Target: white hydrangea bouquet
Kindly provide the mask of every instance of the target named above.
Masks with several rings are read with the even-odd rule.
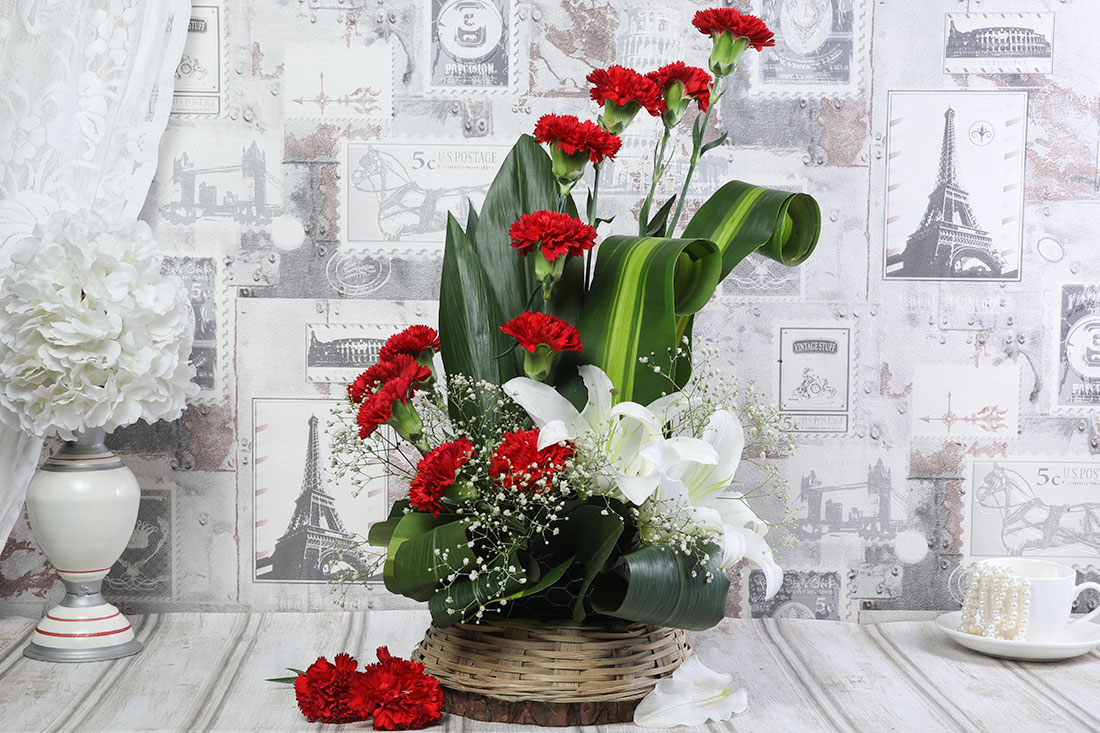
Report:
[[[198,392],[189,358],[193,337],[193,313],[186,289],[178,277],[161,274],[162,262],[148,226],[139,221],[108,222],[93,211],[58,211],[15,246],[9,266],[0,280],[0,419],[10,427],[41,437],[56,432],[65,440],[75,440],[75,433],[101,428],[108,432],[142,419],[149,423],[179,417],[187,399]]]

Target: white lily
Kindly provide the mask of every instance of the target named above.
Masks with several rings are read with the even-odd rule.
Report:
[[[719,673],[707,668],[696,655],[689,658],[669,676],[659,681],[653,690],[635,708],[634,723],[639,726],[655,728],[666,728],[678,726],[701,726],[709,720],[722,722],[747,709],[747,692],[743,689],[734,690],[732,675]]]
[[[728,411],[718,410],[712,414],[701,439],[683,438],[668,439],[662,444],[652,444],[643,449],[643,456],[658,468],[661,484],[656,495],[659,501],[680,504],[697,526],[715,536],[724,551],[720,567],[727,570],[745,558],[758,565],[765,575],[767,599],[773,597],[782,584],[783,573],[764,537],[768,527],[746,503],[741,493],[720,493],[732,485],[745,444],[743,429],[736,417]]]
[[[647,406],[632,402],[614,402],[615,389],[609,377],[595,365],[583,365],[578,370],[588,390],[588,400],[583,410],[579,411],[563,396],[552,387],[525,377],[514,378],[503,385],[504,391],[527,412],[539,430],[538,449],[564,441],[591,440],[606,457],[610,468],[607,475],[598,477],[603,488],[617,487],[628,500],[639,505],[652,495],[659,485],[660,477],[655,465],[643,455],[643,449],[653,444],[665,442],[661,427],[687,406],[680,392],[660,398]]]

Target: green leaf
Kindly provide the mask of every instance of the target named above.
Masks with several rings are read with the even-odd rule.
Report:
[[[723,142],[728,138],[728,132],[723,132],[721,136],[710,142],[703,145],[700,150],[700,155],[704,154],[709,151],[723,144]]]
[[[432,597],[441,581],[456,570],[465,567],[472,567],[475,557],[469,546],[466,532],[468,520],[448,522],[409,539],[400,545],[394,554],[393,579],[386,579],[386,587],[392,591],[419,601],[427,601]],[[469,559],[469,565],[463,562]]]
[[[387,547],[387,553],[383,571],[383,579],[387,589],[395,593],[402,593],[402,580],[396,576],[396,556],[403,544],[421,536],[435,528],[455,521],[454,515],[441,514],[437,517],[433,517],[430,513],[420,512],[412,512],[401,516],[391,533],[391,537]]]
[[[509,340],[499,328],[504,322],[491,285],[498,274],[494,270],[494,279],[489,277],[470,241],[453,216],[448,215],[447,237],[440,290],[439,325],[442,358],[447,374],[462,374],[476,380],[481,379],[499,385],[518,374],[512,358],[496,358],[510,348]],[[491,393],[480,391],[471,399],[451,398],[448,407],[452,420],[476,434],[483,428],[484,417],[493,414],[492,405],[495,398]],[[478,225],[483,230],[490,228]],[[518,253],[511,254],[518,259]]]
[[[296,681],[297,677],[283,677],[281,678],[268,678],[264,680],[266,681],[275,683],[286,684],[292,684]]]
[[[489,602],[493,603],[497,603],[501,601],[510,601],[538,593],[556,583],[574,561],[575,555],[570,557],[542,575],[537,583],[529,586],[525,585],[518,591],[509,595],[496,598]]]
[[[394,502],[386,520],[372,524],[368,529],[367,542],[373,546],[388,546],[392,538],[394,531],[410,504],[407,498]]]
[[[467,201],[467,220],[465,230],[467,237],[473,239],[476,235],[478,220],[478,214],[472,200],[468,198]]]
[[[696,566],[695,558],[662,545],[645,547],[621,557],[613,570],[600,576],[591,596],[593,608],[599,613],[638,622],[695,630],[711,628],[723,618],[729,585],[728,575],[717,567],[715,560],[709,560],[706,567],[714,576],[707,584],[705,568]],[[718,552],[712,548],[712,556]]]
[[[585,504],[571,512],[557,525],[559,532],[550,546],[562,555],[567,551],[575,553],[576,560],[584,567],[584,574],[573,605],[573,619],[580,622],[587,614],[585,600],[589,590],[596,577],[604,568],[624,529],[624,523],[619,514],[599,505]]]
[[[753,250],[790,267],[799,264],[808,258],[817,244],[821,226],[820,211],[817,203],[810,195],[766,188],[739,181],[731,181],[720,188],[704,203],[692,218],[682,235],[686,238],[702,237],[712,240],[722,253],[721,280]]]
[[[668,219],[676,200],[676,196],[674,195],[662,205],[649,221],[646,232],[647,236],[660,237],[665,237]]]
[[[620,391],[620,398],[645,404],[679,387],[672,382],[672,357],[678,341],[676,317],[692,315],[708,302],[718,282],[722,262],[717,246],[706,239],[672,239],[653,237],[612,236],[601,243],[594,276],[594,284],[577,325],[584,345],[581,360],[601,367]],[[569,392],[570,399],[577,399],[575,386]],[[649,364],[639,363],[640,356],[648,357]],[[653,366],[661,367],[662,373],[654,373]]]

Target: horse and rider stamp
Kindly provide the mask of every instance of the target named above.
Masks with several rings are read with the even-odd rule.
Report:
[[[751,56],[750,90],[754,93],[801,98],[813,95],[835,98],[858,96],[862,66],[865,56],[863,47],[866,28],[865,10],[868,0],[754,0],[753,9],[775,33],[775,46],[765,54]]]
[[[888,118],[883,275],[888,280],[1019,281],[1020,277],[1028,93],[998,91],[926,92],[890,91],[888,99]]]
[[[470,203],[479,210],[488,188],[511,148],[507,145],[416,141],[348,143],[346,149],[345,203],[347,243],[391,248],[393,242],[416,243],[441,249],[445,238],[448,213],[453,214],[464,226]]]
[[[995,12],[991,13],[947,13],[945,21],[944,52],[944,72],[948,74],[1049,74],[1053,72],[1053,49],[1054,13],[1026,12]]]
[[[911,419],[910,433],[914,439],[926,438],[947,439],[1016,439],[1019,427],[1020,369],[1014,362],[995,366],[965,366],[919,365],[914,367],[910,413]]]
[[[176,114],[207,116],[216,116],[222,113],[223,24],[224,10],[223,5],[202,3],[192,5],[183,53],[174,73],[174,87],[171,113]]]
[[[349,384],[363,371],[377,362],[379,351],[389,337],[406,327],[398,324],[353,324],[336,323],[332,324],[306,324],[306,379],[311,382]]]
[[[430,0],[430,29],[429,90],[442,92],[469,91],[482,92],[507,91],[516,77],[516,53],[517,40],[512,0]]]
[[[367,570],[372,558],[360,545],[372,523],[385,519],[388,513],[387,484],[380,464],[371,471],[360,471],[358,477],[365,482],[359,490],[351,484],[350,476],[337,481],[330,470],[332,454],[329,426],[340,400],[301,398],[252,398],[253,441],[251,455],[253,486],[253,579],[257,582],[299,583],[324,583],[346,572]]]
[[[1073,564],[1100,564],[1100,464],[1086,457],[1057,456],[1051,457],[1010,456],[1005,458],[972,459],[969,474],[969,516],[965,524],[969,554],[975,558],[1005,556],[1037,557]]]
[[[291,43],[286,46],[283,96],[286,119],[324,119],[389,121],[393,114],[393,49],[388,43],[377,41],[368,45],[356,45],[349,48],[337,45]]]
[[[1100,285],[1084,285],[1068,284],[1062,286],[1060,294],[1060,324],[1055,397],[1055,408],[1100,407]]]
[[[816,327],[800,326],[779,328],[779,410],[792,420],[794,433],[844,433],[848,431],[851,402],[851,378],[852,354],[851,329],[846,327]]]

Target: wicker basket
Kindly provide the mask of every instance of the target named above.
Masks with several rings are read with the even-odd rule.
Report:
[[[692,652],[683,631],[635,623],[616,625],[568,624],[554,625],[528,621],[496,621],[477,624],[459,624],[443,629],[431,625],[414,655],[451,695],[444,702],[449,711],[485,720],[570,725],[586,722],[615,722],[615,718],[628,720],[636,703],[653,689],[659,679],[671,674]],[[548,711],[557,703],[593,711],[593,703],[608,703],[607,710],[588,721],[573,714],[557,716],[568,722],[554,723],[554,715],[538,714],[533,718],[507,703],[542,703],[540,710]],[[476,708],[483,713],[470,713],[470,696],[492,698]],[[457,707],[454,703],[461,698],[467,704]]]

